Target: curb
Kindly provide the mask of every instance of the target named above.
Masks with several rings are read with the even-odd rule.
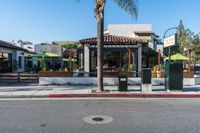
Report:
[[[198,94],[192,94],[174,93],[161,94],[153,93],[140,93],[136,94],[124,93],[118,93],[114,94],[108,93],[95,93],[83,94],[74,93],[70,94],[56,94],[38,95],[31,95],[33,96],[27,95],[2,95],[1,94],[0,99],[6,99],[25,98],[25,99],[32,98],[65,98],[156,98],[154,99],[159,98],[200,98],[200,93]]]
[[[2,95],[1,94],[0,99],[5,99],[3,98],[8,99],[9,99],[22,98],[20,99],[26,98],[24,99],[33,98],[49,98],[49,95],[32,95],[34,96],[26,95]]]
[[[52,94],[48,95],[48,98],[200,98],[200,94],[180,94],[182,93],[176,94],[143,94],[145,93],[138,94],[122,93],[115,94],[103,93],[92,93],[90,94]]]

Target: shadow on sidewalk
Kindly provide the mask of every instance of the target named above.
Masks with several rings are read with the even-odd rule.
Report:
[[[14,87],[27,86],[37,86],[40,84],[36,83],[0,83],[0,87]]]

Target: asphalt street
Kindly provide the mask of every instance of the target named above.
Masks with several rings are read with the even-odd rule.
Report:
[[[200,99],[102,99],[104,100],[96,99],[77,99],[69,100],[61,99],[32,100],[14,100],[0,100],[0,133],[200,133]],[[100,118],[102,114],[103,121],[106,120],[103,116],[109,117],[110,122],[103,124],[99,124],[98,122],[91,124],[87,123],[84,119],[87,117],[95,116],[96,115]],[[102,120],[101,118],[96,120]]]

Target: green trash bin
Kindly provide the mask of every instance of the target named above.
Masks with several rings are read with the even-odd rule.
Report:
[[[172,63],[167,62],[165,66],[165,88],[168,90],[183,90],[183,64],[180,62],[170,62]]]
[[[151,84],[152,82],[152,78],[151,69],[149,68],[143,68],[142,71],[142,84]]]
[[[128,75],[125,73],[120,73],[118,77],[119,81],[118,90],[121,91],[128,91]]]
[[[141,87],[141,91],[144,93],[148,92],[152,92],[152,78],[151,69],[149,68],[143,68],[142,71],[142,77],[141,78],[142,82]]]

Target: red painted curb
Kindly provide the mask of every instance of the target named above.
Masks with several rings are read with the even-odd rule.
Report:
[[[47,97],[52,98],[88,98],[92,97],[101,98],[101,97],[104,98],[116,98],[114,97],[119,98],[200,98],[200,94],[138,94],[122,93],[111,94],[109,93],[93,93],[89,94],[51,94]]]

